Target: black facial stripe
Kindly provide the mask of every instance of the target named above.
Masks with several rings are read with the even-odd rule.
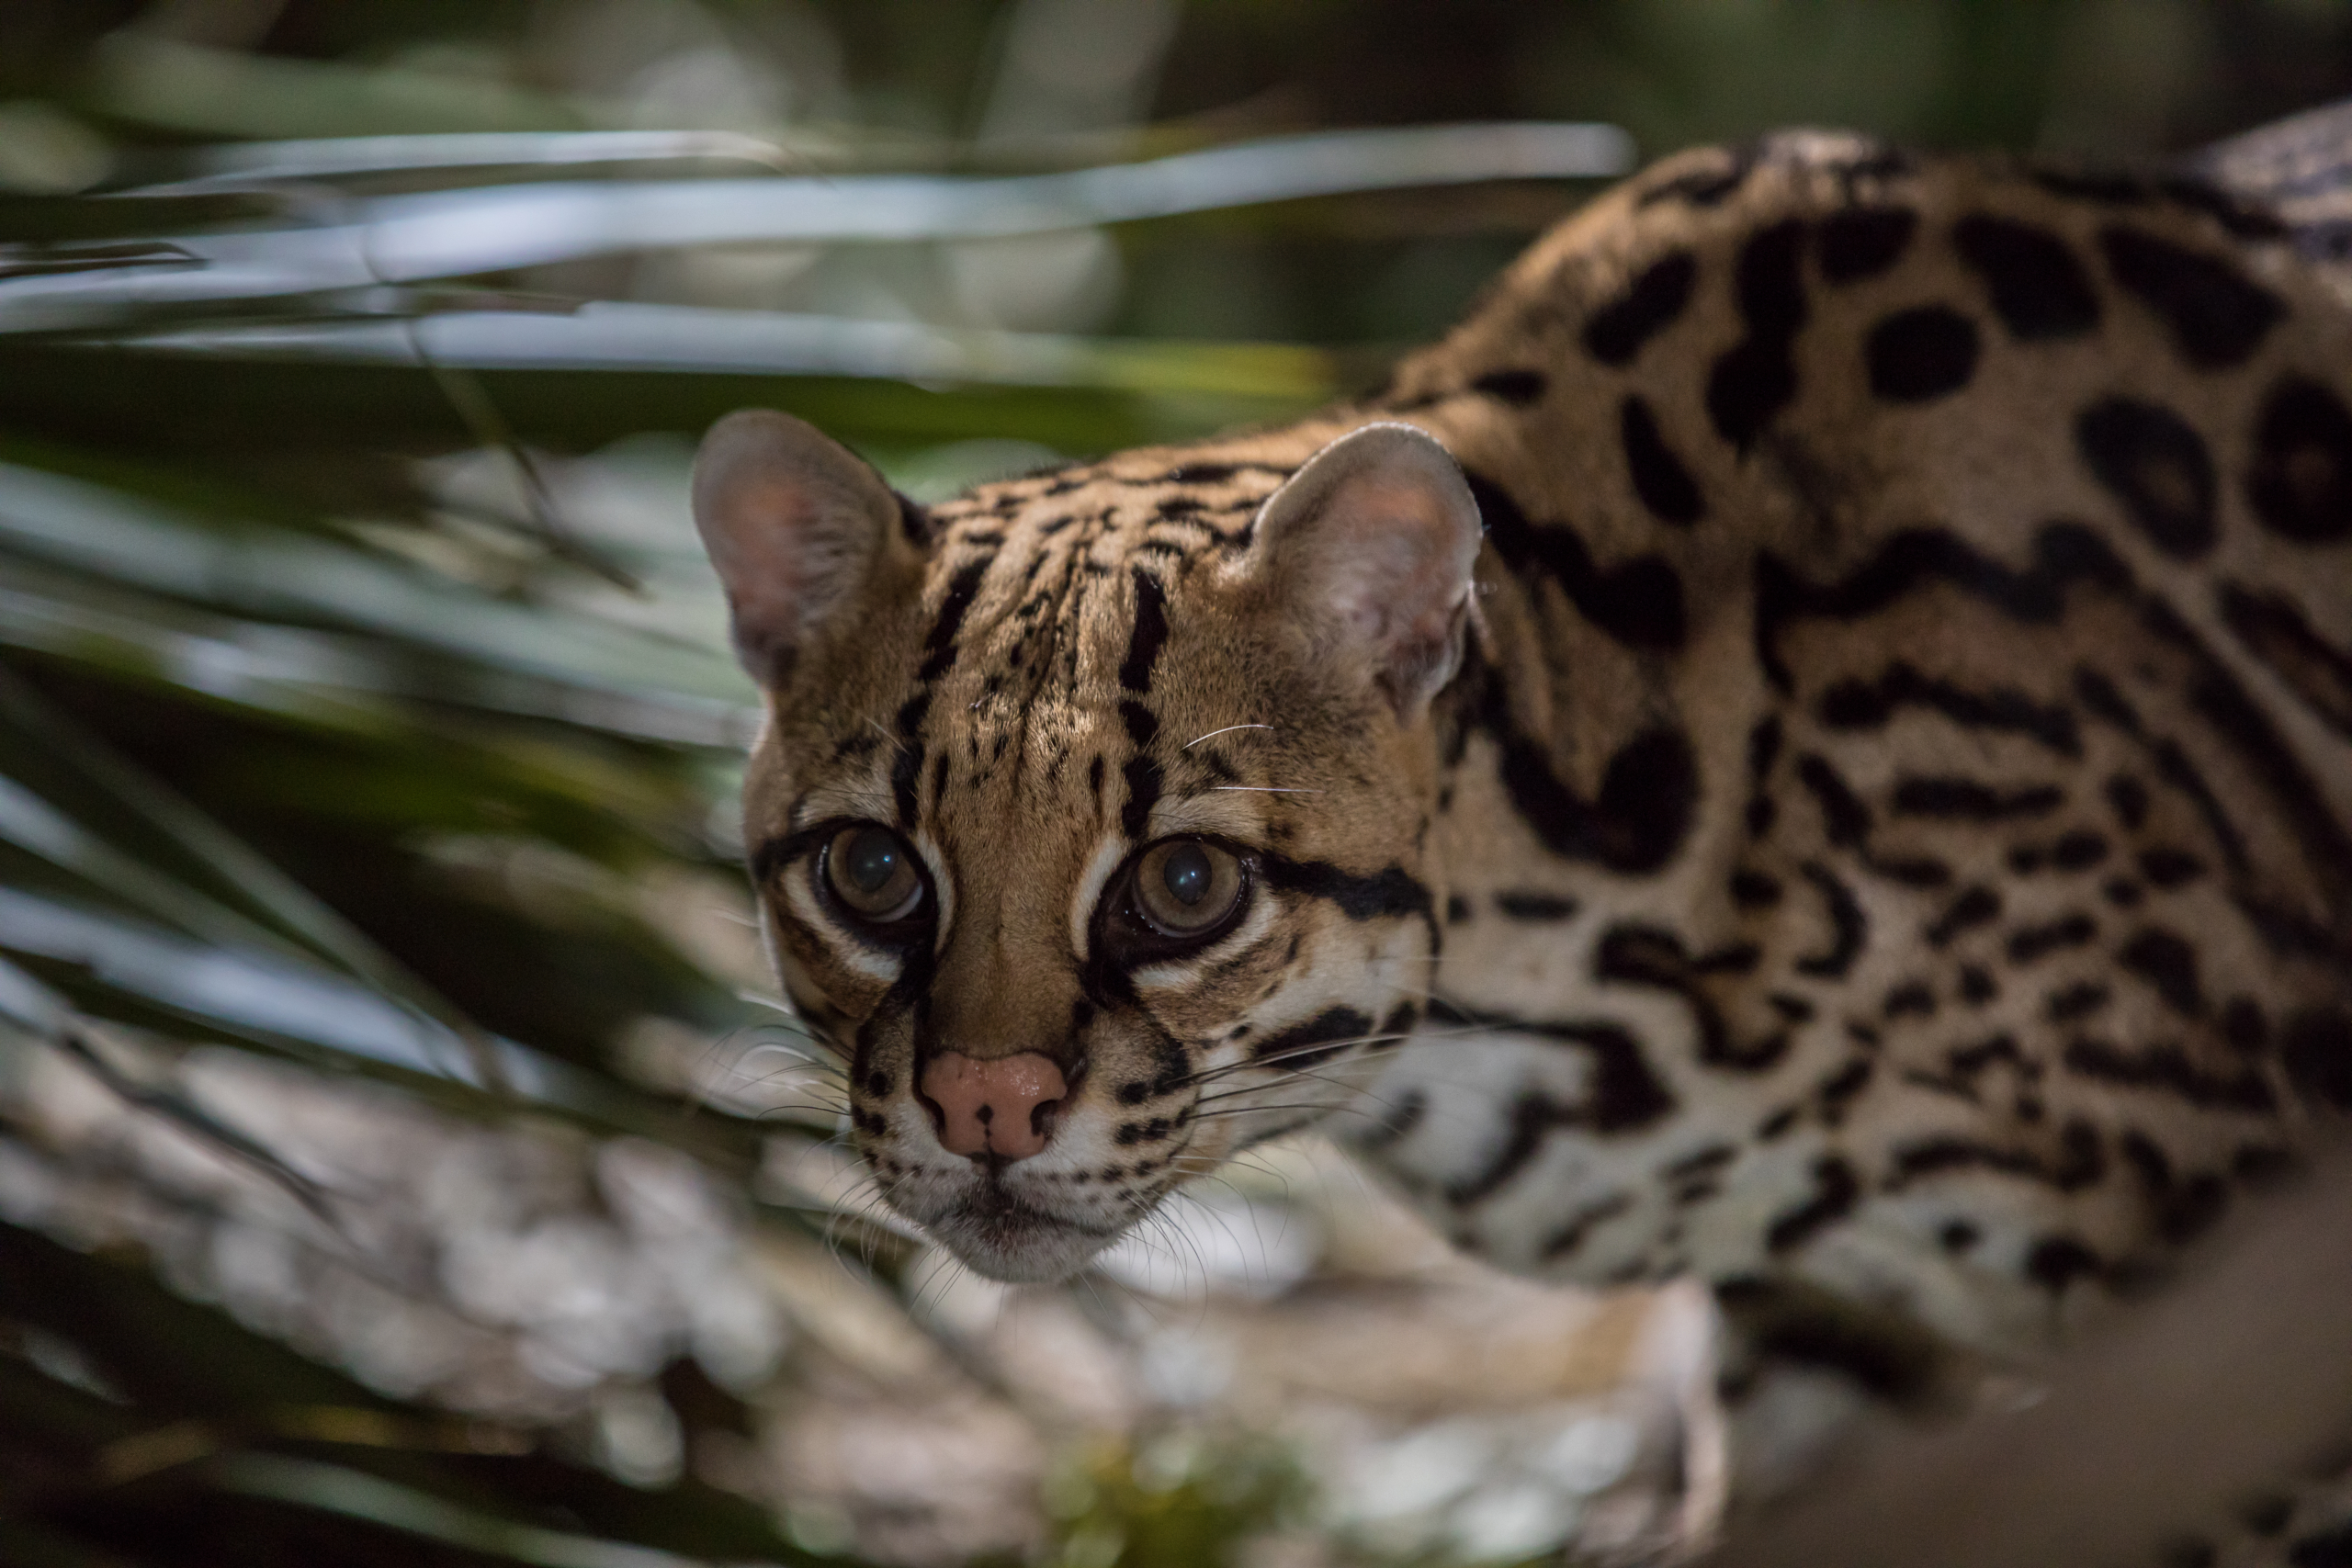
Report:
[[[831,945],[830,939],[837,934],[831,925],[820,927],[806,919],[780,900],[771,900],[770,917],[780,928],[779,934],[797,933],[808,945],[821,948]]]
[[[1275,889],[1329,901],[1351,919],[1361,921],[1384,917],[1416,916],[1433,922],[1434,904],[1430,888],[1396,864],[1368,877],[1349,873],[1327,863],[1298,861],[1261,850],[1255,852],[1263,879]]]
[[[1270,1066],[1291,1069],[1317,1066],[1338,1054],[1347,1043],[1359,1041],[1374,1033],[1374,1021],[1367,1014],[1345,1006],[1333,1006],[1302,1023],[1257,1041],[1251,1055]]]
[[[954,662],[956,640],[965,618],[991,561],[985,557],[965,563],[953,577],[940,612],[924,643],[925,661],[916,674],[919,682],[929,682],[944,673]]]
[[[903,703],[895,719],[899,739],[889,783],[899,828],[910,830],[917,820],[919,808],[918,788],[926,750],[919,733],[931,705],[931,692],[926,684]]]
[[[1139,694],[1149,692],[1154,664],[1169,634],[1165,590],[1156,576],[1138,569],[1132,572],[1137,605],[1128,652],[1118,672],[1124,689]]]
[[[1148,831],[1149,815],[1164,790],[1163,770],[1148,750],[1159,732],[1159,720],[1149,708],[1131,698],[1120,702],[1119,712],[1136,752],[1122,768],[1127,796],[1122,814],[1122,829],[1129,840],[1140,842]]]

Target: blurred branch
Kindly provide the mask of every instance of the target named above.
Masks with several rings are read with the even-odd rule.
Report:
[[[204,265],[45,271],[0,281],[0,333],[103,329],[173,308],[321,297],[633,252],[714,245],[971,239],[1042,233],[1341,193],[1521,179],[1588,178],[1623,174],[1632,162],[1631,141],[1614,126],[1574,123],[1498,123],[1334,132],[1269,139],[1135,163],[1054,174],[988,178],[899,175],[515,184],[353,200],[349,220],[167,236]]]
[[[113,752],[40,699],[26,683],[0,669],[0,784],[27,771],[21,747],[37,749],[41,768],[72,775],[82,811],[101,800],[141,829],[143,857],[122,853],[94,836],[76,839],[73,862],[102,863],[114,887],[134,886],[141,903],[174,916],[198,935],[250,944],[256,937],[288,939],[311,957],[322,958],[439,1023],[467,1044],[484,1084],[499,1085],[503,1081],[481,1032],[463,1014],[293,879],[165,786]],[[155,869],[165,851],[198,866],[268,924],[266,931],[241,919],[226,928],[203,893],[175,886],[172,878]]]
[[[2352,1400],[2352,1338],[2345,1325],[2352,1298],[2352,1155],[2339,1150],[2290,1190],[2263,1201],[2189,1263],[2194,1271],[2158,1300],[2143,1304],[2060,1368],[2046,1396],[2019,1413],[1981,1416],[1954,1429],[1894,1440],[1787,1512],[1762,1521],[1707,1561],[1707,1568],[2075,1568],[2090,1563],[2157,1561],[2158,1551],[2329,1460],[2340,1466]]]
[[[551,1530],[484,1514],[418,1490],[346,1468],[280,1456],[243,1453],[220,1457],[209,1466],[209,1478],[223,1490],[345,1516],[494,1558],[553,1568],[695,1568],[694,1560],[651,1548]]]
[[[342,137],[230,144],[200,148],[185,156],[192,171],[183,177],[141,186],[141,197],[240,188],[288,180],[311,181],[370,175],[560,165],[701,161],[750,163],[782,171],[797,161],[786,149],[762,138],[720,131],[611,130],[604,131],[458,133]]]
[[[85,1024],[74,1022],[62,1025],[46,1042],[73,1059],[126,1105],[152,1114],[206,1144],[229,1154],[280,1188],[329,1229],[343,1235],[340,1222],[319,1185],[288,1166],[268,1149],[178,1094],[141,1084],[107,1059]]]
[[[1312,347],[1273,344],[1121,343],[1059,334],[940,328],[915,322],[600,300],[566,314],[457,311],[410,321],[361,320],[183,328],[117,340],[125,347],[175,355],[445,367],[485,370],[621,370],[874,378],[914,381],[1204,393],[1317,401],[1337,390],[1335,356]]]
[[[482,446],[502,452],[514,468],[536,536],[553,556],[586,569],[624,592],[641,594],[644,586],[636,576],[582,540],[564,524],[537,461],[514,435],[482,387],[466,367],[448,364],[431,353],[423,340],[421,321],[409,322],[412,355],[428,370],[451,407]]]

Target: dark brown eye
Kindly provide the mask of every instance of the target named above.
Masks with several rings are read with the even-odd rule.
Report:
[[[1189,839],[1166,840],[1147,850],[1136,867],[1134,886],[1137,904],[1148,923],[1162,935],[1179,939],[1205,933],[1221,925],[1235,909],[1244,887],[1243,869],[1236,855],[1216,845]]]
[[[910,918],[921,907],[926,889],[912,850],[895,833],[876,824],[847,827],[831,838],[825,853],[823,870],[832,893],[855,917],[875,924],[891,924]]]

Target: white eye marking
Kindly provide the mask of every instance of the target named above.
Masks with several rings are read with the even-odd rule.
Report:
[[[813,860],[804,859],[785,877],[784,896],[786,903],[807,929],[826,933],[828,946],[838,962],[861,976],[887,984],[897,979],[900,965],[888,954],[850,940],[841,933],[839,918],[822,906],[816,890]]]
[[[952,927],[956,908],[956,886],[941,847],[928,831],[918,829],[906,836],[929,870],[937,904],[934,931],[938,944],[943,944]]]
[[[1070,915],[1072,948],[1081,964],[1088,961],[1093,912],[1107,882],[1125,862],[1127,849],[1124,840],[1115,834],[1106,834],[1091,856],[1076,889]]]
[[[1251,907],[1233,930],[1195,952],[1156,964],[1145,964],[1134,970],[1131,978],[1140,990],[1160,989],[1189,983],[1207,962],[1220,955],[1240,952],[1264,937],[1276,920],[1275,900],[1261,896],[1254,898]]]

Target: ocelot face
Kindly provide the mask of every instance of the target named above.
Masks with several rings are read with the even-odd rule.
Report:
[[[1425,705],[1457,658],[1477,536],[1475,504],[1434,441],[1397,425],[1343,439],[1275,493],[1276,469],[1229,511],[1174,507],[1164,457],[1145,479],[1101,469],[1002,486],[922,519],[838,446],[781,415],[739,415],[712,433],[697,472],[697,516],[729,591],[739,646],[772,705],[747,783],[747,837],[779,973],[801,1016],[846,1060],[851,1122],[884,1197],[982,1272],[1002,1279],[1055,1279],[1080,1267],[1174,1187],[1253,1142],[1324,1115],[1361,1089],[1380,1051],[1416,1024],[1438,933],[1423,853],[1437,773]]]

